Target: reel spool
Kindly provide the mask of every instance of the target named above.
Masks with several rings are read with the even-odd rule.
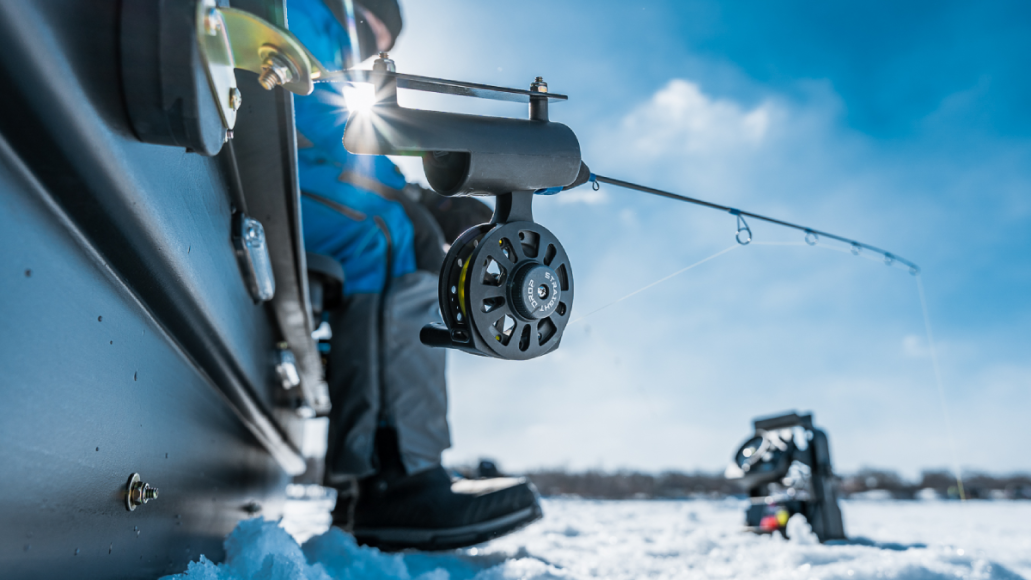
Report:
[[[493,222],[470,228],[456,240],[445,258],[438,292],[444,324],[424,327],[420,337],[426,345],[456,348],[477,354],[510,360],[527,360],[547,353],[558,347],[563,331],[570,319],[574,292],[572,272],[568,256],[558,239],[547,229],[533,221],[529,213],[532,192],[499,195]]]

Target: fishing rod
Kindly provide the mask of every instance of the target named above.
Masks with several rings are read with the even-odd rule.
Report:
[[[537,104],[543,101],[546,115],[546,101],[566,101],[568,96],[547,91],[547,84],[541,92],[537,86],[526,90],[398,73],[393,62],[387,58],[380,58],[373,70],[352,69],[344,71],[327,71],[322,74],[320,82],[344,81],[350,83],[371,82],[378,85],[389,78],[397,88],[401,88],[461,96]],[[592,187],[597,191],[602,183],[727,212],[737,217],[738,227],[736,239],[742,246],[751,243],[752,233],[744,217],[755,219],[804,232],[806,243],[812,246],[817,244],[820,238],[832,239],[849,245],[853,254],[858,255],[864,250],[881,256],[886,265],[890,266],[897,262],[909,268],[914,275],[920,272],[919,266],[907,259],[872,245],[838,235],[754,213],[650,187],[592,173],[587,170]],[[553,193],[570,187],[557,187],[536,193]],[[542,92],[546,95],[545,99],[539,99]],[[587,168],[584,164],[581,174]]]
[[[737,243],[747,246],[753,239],[746,217],[805,232],[805,242],[814,246],[822,237],[848,244],[855,255],[865,252],[881,257],[886,265],[901,264],[917,275],[917,264],[869,244],[770,217],[593,173],[582,160],[580,144],[572,128],[549,119],[549,104],[567,101],[568,96],[552,92],[540,76],[525,88],[513,88],[398,73],[395,62],[382,52],[370,70],[321,71],[316,80],[365,86],[372,98],[362,108],[357,98],[346,125],[342,141],[345,149],[355,155],[400,155],[421,157],[428,185],[441,196],[494,196],[496,200],[492,221],[468,229],[450,245],[438,278],[438,296],[442,323],[430,323],[420,331],[420,340],[428,346],[450,348],[473,354],[507,360],[527,360],[555,351],[570,320],[575,293],[571,260],[556,236],[533,219],[532,202],[539,195],[553,195],[589,183],[596,190],[602,183],[727,212],[737,217]],[[407,108],[398,103],[397,89],[401,89],[528,104],[528,116],[522,119]]]
[[[571,316],[574,294],[573,272],[569,257],[555,235],[534,220],[531,205],[536,195],[551,195],[589,183],[597,191],[602,183],[730,213],[737,218],[736,240],[742,247],[752,242],[752,233],[745,217],[804,232],[807,245],[816,246],[821,237],[847,244],[855,256],[865,252],[880,256],[886,265],[904,264],[917,279],[929,343],[934,348],[917,264],[878,247],[845,237],[752,212],[596,174],[583,162],[578,138],[569,127],[549,120],[549,104],[568,100],[568,96],[552,92],[541,77],[536,77],[527,90],[399,73],[389,55],[381,52],[370,70],[318,71],[314,81],[372,85],[369,107],[351,109],[342,142],[348,152],[359,155],[400,155],[421,157],[427,182],[436,193],[446,196],[467,195],[496,197],[495,210],[491,222],[469,228],[450,245],[438,278],[438,299],[443,322],[425,325],[420,333],[420,341],[427,346],[457,349],[471,354],[506,360],[528,360],[557,350]],[[396,97],[399,89],[528,104],[528,118],[519,119],[415,109],[400,106]],[[732,246],[646,287],[647,288],[730,251]],[[936,357],[935,372],[944,412],[945,401]]]
[[[752,239],[752,232],[744,218],[746,217],[805,232],[805,242],[813,247],[821,237],[836,240],[850,245],[853,254],[858,255],[864,250],[880,255],[888,266],[898,263],[908,266],[910,273],[916,276],[921,269],[914,263],[897,255],[866,243],[766,216],[662,190],[591,173],[588,179],[592,184],[592,188],[597,191],[602,183],[718,210],[725,211],[737,217],[738,223],[737,242],[742,245],[748,245]]]

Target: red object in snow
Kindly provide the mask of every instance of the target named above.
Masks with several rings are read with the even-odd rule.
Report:
[[[771,515],[765,516],[760,520],[760,529],[765,532],[769,532],[776,531],[780,526],[778,519],[775,515]]]

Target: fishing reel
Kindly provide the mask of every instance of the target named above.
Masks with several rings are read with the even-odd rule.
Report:
[[[755,434],[739,447],[732,462],[725,471],[725,477],[736,482],[751,497],[751,504],[745,513],[746,524],[753,531],[763,533],[778,532],[785,535],[788,519],[795,514],[803,514],[820,542],[845,538],[841,514],[837,499],[837,482],[832,470],[828,438],[824,431],[813,426],[811,414],[801,415],[791,413],[753,421]]]
[[[445,259],[439,282],[440,309],[445,323],[425,326],[420,336],[423,343],[432,346],[448,347],[509,360],[524,360],[534,358],[555,349],[570,318],[573,296],[573,278],[568,256],[558,239],[547,229],[533,221],[530,206],[533,192],[518,192],[499,195],[492,222],[468,229],[452,245]]]
[[[527,91],[396,73],[393,61],[383,57],[375,61],[372,71],[349,71],[351,82],[370,82],[376,89],[375,105],[350,114],[343,140],[346,150],[356,154],[421,156],[429,186],[442,196],[493,196],[497,199],[491,222],[468,229],[450,246],[440,274],[438,292],[443,322],[424,326],[419,337],[428,346],[453,348],[474,354],[510,360],[528,360],[555,350],[571,315],[574,291],[573,277],[568,255],[554,234],[533,220],[531,204],[535,194],[551,194],[586,181],[590,173],[582,163],[578,139],[569,127],[548,120],[548,101],[568,98],[551,92],[539,77]],[[529,103],[529,119],[501,118],[405,108],[397,104],[397,88]]]

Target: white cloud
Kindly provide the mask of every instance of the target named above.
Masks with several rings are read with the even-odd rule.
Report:
[[[926,347],[925,339],[913,334],[911,334],[904,337],[902,343],[902,348],[905,355],[909,357],[918,358],[929,356],[929,351]]]
[[[634,110],[621,121],[620,130],[629,137],[625,145],[634,153],[667,157],[681,155],[706,157],[725,154],[742,148],[753,149],[763,144],[776,112],[772,103],[764,103],[751,110],[746,110],[733,101],[717,99],[705,95],[697,84],[683,79],[673,79],[648,101]]]

